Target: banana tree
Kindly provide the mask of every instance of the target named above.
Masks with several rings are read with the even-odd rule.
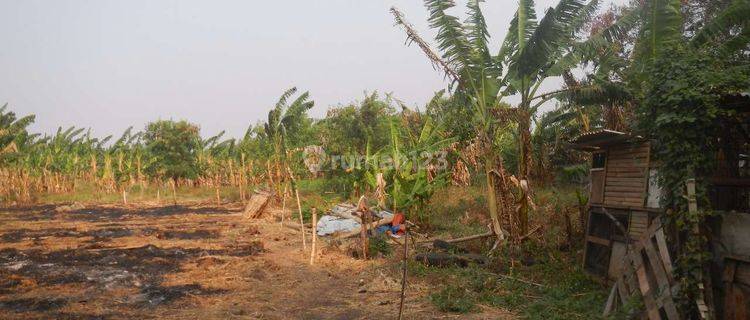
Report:
[[[750,12],[750,0],[734,0],[723,9],[702,11],[717,11],[713,15],[704,17],[702,27],[688,31],[688,22],[684,18],[684,11],[687,5],[683,1],[671,0],[651,0],[629,6],[617,13],[616,19],[582,41],[574,44],[557,68],[562,70],[570,66],[570,62],[584,61],[592,65],[593,69],[585,78],[552,95],[570,104],[585,107],[601,107],[605,127],[617,130],[627,130],[623,114],[616,113],[625,112],[640,104],[639,97],[643,96],[643,84],[650,76],[648,69],[665,51],[675,47],[683,47],[701,54],[719,59],[734,58],[738,59],[731,69],[745,69],[747,64],[742,62],[742,56],[746,55],[750,42],[750,24],[746,18]]]
[[[394,7],[390,8],[397,24],[403,27],[407,36],[407,44],[416,43],[436,69],[440,69],[451,83],[451,87],[456,104],[469,109],[476,138],[482,152],[483,163],[487,179],[487,195],[489,211],[493,222],[493,228],[499,240],[504,239],[500,224],[495,187],[495,177],[492,173],[500,160],[498,149],[494,143],[499,131],[506,127],[507,123],[494,116],[493,112],[501,108],[498,94],[502,85],[502,66],[497,59],[490,54],[487,43],[489,35],[479,1],[469,1],[468,6],[469,18],[463,23],[456,17],[445,12],[456,5],[453,1],[437,0],[427,0],[425,5],[430,13],[428,20],[430,27],[437,30],[436,39],[440,53],[434,51],[431,47],[405,19],[403,14]]]
[[[34,122],[35,116],[33,115],[17,118],[16,114],[10,111],[6,111],[8,106],[6,102],[0,109],[0,163],[3,163],[5,158],[10,157],[11,154],[18,153],[20,140],[28,137],[27,127]]]
[[[382,182],[378,181],[378,176],[382,175],[385,186],[386,192],[390,197],[392,209],[401,211],[420,220],[430,218],[423,211],[428,200],[435,190],[447,184],[449,172],[443,152],[455,139],[445,139],[439,135],[440,129],[433,125],[432,121],[428,118],[422,127],[418,136],[410,134],[409,130],[404,130],[391,119],[390,124],[390,145],[371,155],[367,154],[365,180],[372,190],[376,190]]]
[[[445,11],[455,6],[455,2],[448,0],[426,0],[425,4],[430,14],[428,21],[431,28],[437,29],[436,41],[441,54],[436,53],[420,36],[396,8],[391,9],[397,23],[406,30],[409,43],[417,43],[435,67],[441,69],[452,84],[454,97],[472,112],[477,141],[481,146],[487,180],[487,196],[495,231],[501,241],[502,237],[499,221],[495,186],[497,182],[494,173],[501,164],[498,147],[495,142],[502,131],[507,129],[508,122],[512,119],[518,123],[519,137],[519,177],[524,180],[528,179],[532,151],[530,138],[531,118],[541,104],[552,98],[552,94],[537,94],[538,89],[545,79],[561,74],[564,65],[574,65],[578,61],[568,58],[563,65],[560,61],[577,33],[592,16],[598,5],[598,1],[563,0],[554,8],[550,8],[542,19],[537,22],[532,0],[521,0],[498,55],[492,55],[488,48],[489,34],[479,0],[468,1],[467,7],[468,17],[464,23]],[[521,103],[511,111],[503,107],[500,100],[514,94],[521,95]],[[528,222],[528,206],[522,206],[520,216],[522,233],[526,233]]]
[[[305,92],[299,95],[295,100],[290,103],[287,102],[297,91],[296,87],[292,87],[283,93],[272,110],[268,114],[268,120],[264,126],[266,136],[271,143],[273,148],[273,165],[272,169],[276,172],[268,172],[270,178],[275,176],[275,189],[277,195],[281,195],[281,181],[279,181],[289,166],[288,161],[288,153],[287,146],[291,137],[298,133],[308,110],[314,106],[314,101],[310,100],[309,92]]]

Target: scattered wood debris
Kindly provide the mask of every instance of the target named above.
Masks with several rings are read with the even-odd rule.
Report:
[[[621,263],[622,267],[621,274],[617,278],[605,306],[603,315],[607,316],[615,310],[618,301],[624,305],[633,297],[637,296],[641,297],[646,308],[646,316],[650,319],[681,319],[672,298],[679,287],[673,276],[673,269],[667,248],[666,241],[660,220],[656,219],[644,236],[638,243],[629,246],[629,250],[625,255]]]

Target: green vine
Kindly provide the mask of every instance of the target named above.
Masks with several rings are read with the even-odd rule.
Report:
[[[726,94],[740,91],[748,87],[747,75],[741,69],[733,70],[728,60],[675,47],[648,67],[649,78],[643,85],[643,94],[637,115],[639,128],[654,141],[654,158],[661,164],[658,179],[665,193],[663,204],[667,211],[666,224],[671,232],[672,243],[676,244],[676,275],[680,280],[682,310],[689,314],[694,311],[700,277],[709,258],[707,232],[697,232],[704,224],[706,218],[712,214],[710,202],[707,195],[707,179],[716,166],[716,157],[722,121],[732,113],[721,107],[720,100]],[[692,178],[696,180],[696,198],[699,210],[689,213],[685,181]]]

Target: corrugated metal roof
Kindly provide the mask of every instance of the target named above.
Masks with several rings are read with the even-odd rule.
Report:
[[[593,151],[601,148],[602,146],[612,144],[623,142],[633,139],[637,139],[641,137],[617,131],[605,129],[601,129],[584,133],[578,136],[571,141],[571,148],[588,151]]]

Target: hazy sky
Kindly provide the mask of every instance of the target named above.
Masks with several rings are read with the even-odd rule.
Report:
[[[229,136],[241,136],[248,125],[264,118],[282,92],[292,86],[309,91],[316,103],[311,115],[321,118],[329,107],[361,99],[365,91],[390,92],[410,106],[423,105],[445,84],[440,73],[434,71],[417,46],[404,46],[404,32],[395,26],[388,8],[396,5],[428,40],[433,36],[426,24],[427,12],[420,1],[341,0],[261,1],[123,0],[119,1],[25,0],[0,0],[0,92],[0,104],[8,101],[10,109],[21,115],[36,114],[37,119],[31,130],[50,134],[59,126],[90,127],[96,136],[117,135],[130,125],[141,130],[147,122],[159,119],[186,120],[200,124],[204,137],[226,129]],[[483,6],[495,49],[503,38],[516,6],[514,0],[490,0]],[[537,0],[537,9],[541,11],[558,0]],[[548,81],[546,89],[559,87],[559,81]],[[463,1],[459,1],[457,13],[464,12]]]

